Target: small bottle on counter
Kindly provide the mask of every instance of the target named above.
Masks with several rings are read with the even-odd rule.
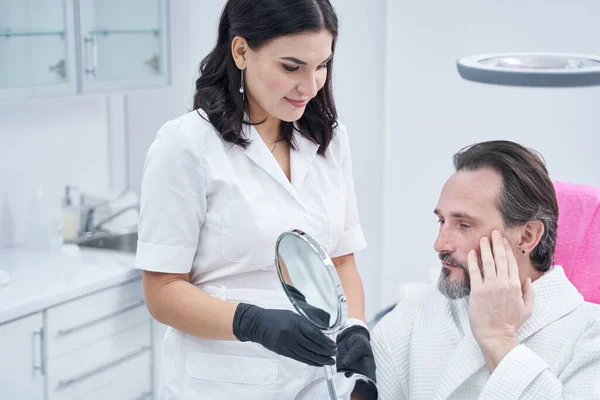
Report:
[[[76,188],[67,185],[65,188],[65,193],[62,202],[62,229],[64,242],[71,242],[77,238],[79,226],[79,208],[73,204],[73,197],[71,193],[71,190]]]

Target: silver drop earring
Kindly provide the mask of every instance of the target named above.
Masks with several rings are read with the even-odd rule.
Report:
[[[245,101],[245,97],[244,80],[244,69],[241,69],[241,85],[239,91],[242,95],[243,99],[243,101]]]

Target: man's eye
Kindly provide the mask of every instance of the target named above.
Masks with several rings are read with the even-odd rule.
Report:
[[[441,227],[444,223],[444,221],[440,219],[439,218],[438,223]]]
[[[471,226],[467,224],[463,224],[465,223],[461,224],[460,223],[460,227],[463,229],[467,229],[471,228]]]

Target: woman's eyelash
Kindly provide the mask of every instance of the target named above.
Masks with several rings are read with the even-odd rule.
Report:
[[[284,64],[283,63],[283,67],[286,71],[291,72],[297,71],[299,68],[298,66],[294,67]],[[319,69],[323,69],[327,68],[327,64],[322,64],[318,66]]]

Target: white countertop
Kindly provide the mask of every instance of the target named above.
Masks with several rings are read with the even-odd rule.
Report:
[[[127,282],[141,277],[141,272],[134,269],[135,255],[107,250],[82,249],[71,254],[63,253],[38,253],[14,249],[0,250],[0,269],[6,272],[11,276],[8,285],[0,287],[0,324],[50,307],[57,304],[100,290]]]

